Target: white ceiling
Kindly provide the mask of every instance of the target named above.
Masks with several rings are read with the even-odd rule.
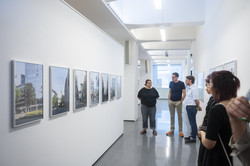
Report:
[[[204,23],[204,0],[162,0],[163,4],[163,10],[156,10],[154,6],[154,0],[80,0],[64,0],[71,6],[87,18],[105,32],[119,42],[122,43],[127,40],[136,40],[141,47],[139,49],[139,58],[142,59],[157,59],[175,61],[183,61],[191,48],[191,42],[196,40],[196,28]],[[160,29],[163,25],[166,31],[166,42],[161,42]],[[164,56],[166,51],[169,56]]]

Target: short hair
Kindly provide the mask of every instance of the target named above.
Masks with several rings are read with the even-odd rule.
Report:
[[[145,84],[145,85],[150,81],[152,81],[150,79],[146,79]]]
[[[223,70],[221,71],[216,71],[211,74],[211,80],[213,85],[211,91],[213,91],[215,95],[214,98],[219,101],[229,100],[229,99],[237,97],[237,90],[239,89],[240,85],[240,80],[229,71]]]
[[[205,81],[208,85],[210,83],[211,75],[210,73],[205,80]]]
[[[176,76],[174,77],[179,77],[179,74],[177,72],[175,72],[173,73],[171,74]]]
[[[186,76],[186,77],[189,81],[190,79],[193,85],[195,82],[195,77],[193,76]]]

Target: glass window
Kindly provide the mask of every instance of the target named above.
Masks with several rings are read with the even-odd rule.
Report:
[[[169,84],[171,80],[172,82],[172,73],[177,72],[179,75],[179,79],[182,80],[182,65],[180,64],[162,64],[160,65],[153,65],[153,86],[157,88],[169,88]]]

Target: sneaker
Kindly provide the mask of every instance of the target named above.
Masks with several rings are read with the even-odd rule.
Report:
[[[179,133],[180,137],[184,137],[184,134],[181,132]]]
[[[184,137],[185,140],[192,138],[190,137],[192,136],[187,136],[189,137]]]
[[[190,138],[191,139],[187,139],[186,138],[185,143],[196,143],[196,139]]]
[[[165,134],[168,136],[174,133],[174,131],[170,131]]]

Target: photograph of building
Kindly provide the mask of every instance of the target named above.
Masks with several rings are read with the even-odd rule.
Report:
[[[15,68],[14,81],[14,98],[15,104],[14,102],[15,107],[14,118],[14,127],[24,124],[39,120],[43,118],[43,66],[41,65],[22,62],[14,62],[13,60],[14,70]]]
[[[99,104],[99,73],[95,72],[90,72],[90,106],[93,106]]]
[[[108,102],[109,97],[109,93],[108,89],[109,91],[108,86],[108,74],[101,74],[102,82],[102,103],[106,102],[107,100]]]
[[[87,71],[79,70],[74,70],[74,109],[77,109],[82,108],[87,106]]]
[[[53,116],[64,113],[69,111],[69,69],[65,68],[51,66],[51,72],[50,70],[51,78],[51,92],[50,90],[51,96],[51,100],[50,98],[51,104],[51,116]]]

